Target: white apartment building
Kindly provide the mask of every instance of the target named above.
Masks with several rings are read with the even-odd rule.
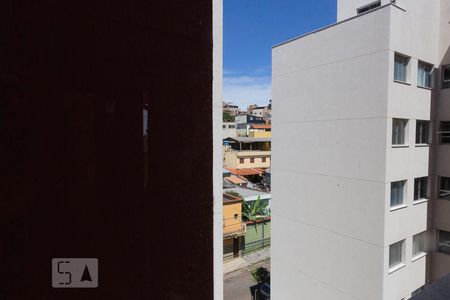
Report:
[[[450,200],[450,159],[450,123],[450,83],[450,70],[444,66],[450,63],[450,0],[381,0],[338,0],[337,23],[273,47],[272,169],[272,255],[272,299],[395,300],[408,299],[425,285],[450,271],[450,239]]]

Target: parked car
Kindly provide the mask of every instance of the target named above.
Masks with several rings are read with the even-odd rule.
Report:
[[[261,285],[260,290],[260,294],[264,296],[265,297],[267,298],[265,299],[270,299],[270,283],[265,283]]]

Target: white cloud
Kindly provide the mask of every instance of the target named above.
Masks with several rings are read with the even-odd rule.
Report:
[[[223,99],[227,102],[232,102],[238,105],[242,109],[246,109],[249,104],[267,105],[271,96],[271,80],[270,76],[233,76],[225,73],[223,81]]]

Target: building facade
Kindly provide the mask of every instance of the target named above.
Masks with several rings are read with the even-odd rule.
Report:
[[[275,200],[272,209],[272,291],[274,299],[296,299],[299,289],[304,299],[407,299],[425,285],[450,271],[450,256],[443,251],[450,239],[450,202],[444,199],[449,188],[450,164],[450,148],[442,143],[448,129],[446,121],[450,119],[450,94],[446,88],[446,62],[450,63],[449,47],[450,35],[449,25],[450,5],[447,1],[392,1],[338,0],[337,23],[273,47],[273,132],[272,193]]]
[[[223,131],[222,138],[224,139],[230,137],[236,137],[237,135],[237,130],[236,123],[234,122],[223,122],[222,127]]]

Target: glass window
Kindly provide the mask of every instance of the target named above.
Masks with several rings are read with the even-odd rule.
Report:
[[[450,177],[440,177],[440,185],[439,183],[440,189],[439,194],[441,199],[448,200],[450,200]]]
[[[440,138],[440,144],[450,144],[450,122],[448,121],[444,121],[446,122],[440,122],[439,134]]]
[[[229,125],[229,128],[233,129],[236,128],[236,125]]]
[[[450,254],[450,232],[441,230],[438,230],[438,251]]]
[[[419,178],[416,178],[414,182],[414,200],[419,200],[428,198],[427,197],[427,181],[428,183],[427,177],[423,177]]]
[[[416,123],[416,144],[429,144],[429,121],[417,120]]]
[[[266,161],[266,157],[263,157],[262,160],[263,163],[267,162]]]
[[[442,67],[442,87],[443,89],[450,88],[450,65],[447,65]]]
[[[426,232],[423,232],[419,234],[413,236],[413,257],[426,253]]]
[[[239,160],[240,164],[243,164],[244,162],[244,158],[240,158]]]
[[[381,6],[381,1],[378,1],[370,4],[357,9],[357,14],[360,14],[374,9]]]
[[[406,143],[406,128],[408,121],[409,120],[403,119],[393,119],[392,134],[392,144],[395,145],[405,145]]]
[[[397,207],[403,205],[404,201],[404,193],[406,181],[398,181],[396,182],[392,182],[391,185],[391,193],[390,206],[393,207]]]
[[[408,80],[408,69],[410,58],[406,56],[395,53],[394,74],[394,80],[403,82],[407,82]]]
[[[433,65],[423,62],[419,61],[418,66],[418,86],[424,87],[431,88],[432,81],[432,77]]]
[[[390,244],[389,251],[389,268],[391,268],[399,265],[403,263],[403,254],[404,244],[404,240],[391,245]]]
[[[250,163],[254,163],[255,162],[255,158],[250,158]]]

